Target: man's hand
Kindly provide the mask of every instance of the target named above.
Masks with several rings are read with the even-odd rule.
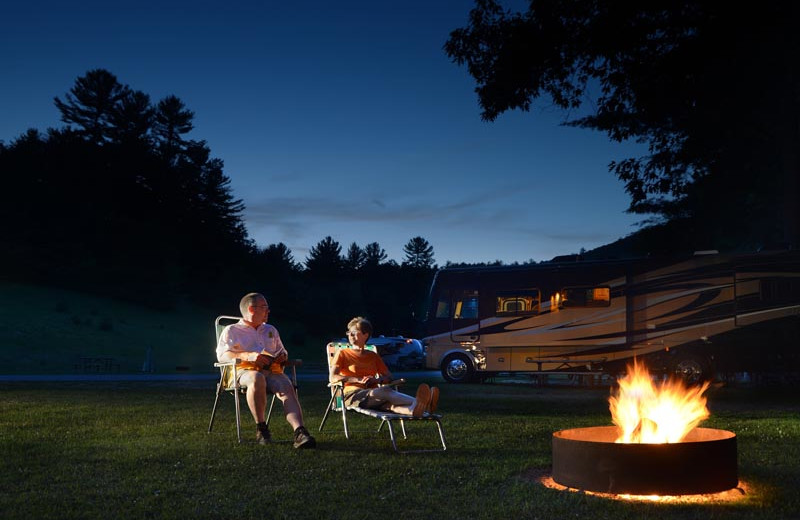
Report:
[[[287,353],[285,351],[281,351],[277,356],[273,358],[273,362],[282,365],[287,361],[288,357]]]
[[[259,370],[262,370],[271,366],[276,359],[269,356],[263,354],[259,354],[254,361],[254,363]]]

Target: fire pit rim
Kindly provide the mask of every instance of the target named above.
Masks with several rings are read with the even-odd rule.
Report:
[[[560,430],[552,433],[553,437],[557,437],[572,442],[603,443],[610,443],[624,445],[632,445],[655,446],[670,444],[675,445],[682,444],[705,443],[730,439],[737,437],[734,432],[727,430],[713,428],[699,427],[694,428],[681,441],[674,443],[616,443],[615,440],[619,435],[620,432],[618,426],[593,426],[589,427],[582,427]],[[606,436],[613,433],[613,439],[609,441],[604,439],[592,439],[580,438],[576,436],[568,435],[569,431],[577,433],[586,431],[599,432]],[[697,436],[705,436],[698,440]]]

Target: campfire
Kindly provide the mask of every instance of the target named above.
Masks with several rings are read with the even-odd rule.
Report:
[[[609,398],[612,420],[621,432],[615,442],[626,443],[672,443],[681,442],[690,431],[709,415],[704,394],[708,387],[708,382],[698,387],[686,387],[681,380],[676,379],[668,380],[657,387],[644,365],[634,362],[627,375],[619,381],[619,392]]]
[[[694,387],[686,386],[681,380],[670,380],[656,384],[643,364],[634,363],[619,383],[619,389],[608,399],[614,426],[581,428],[560,431],[553,434],[553,481],[566,487],[601,493],[640,495],[683,495],[716,493],[736,487],[738,483],[736,437],[732,432],[697,427],[709,415],[704,394],[709,384]]]

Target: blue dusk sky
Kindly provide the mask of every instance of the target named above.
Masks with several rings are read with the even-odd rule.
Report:
[[[491,123],[481,121],[474,80],[442,50],[451,30],[465,26],[472,0],[382,2],[378,1],[218,1],[58,2],[33,0],[5,3],[0,9],[0,139],[8,144],[26,130],[63,126],[52,98],[64,97],[79,76],[100,67],[115,74],[120,82],[150,95],[153,102],[174,93],[195,113],[195,129],[186,137],[206,140],[214,156],[223,160],[235,196],[244,200],[247,231],[260,247],[283,241],[303,263],[310,248],[329,234],[343,246],[379,242],[392,260],[403,261],[403,246],[414,236],[423,236],[434,248],[435,262],[538,261],[603,245],[634,232],[641,217],[624,213],[629,201],[622,184],[607,169],[609,162],[642,153],[642,147],[613,143],[602,133],[561,126],[568,116],[542,99],[531,112],[507,112]]]

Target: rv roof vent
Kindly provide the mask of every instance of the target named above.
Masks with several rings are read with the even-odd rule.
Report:
[[[719,254],[719,250],[698,250],[700,251],[695,251],[694,254],[695,256],[710,255]]]

